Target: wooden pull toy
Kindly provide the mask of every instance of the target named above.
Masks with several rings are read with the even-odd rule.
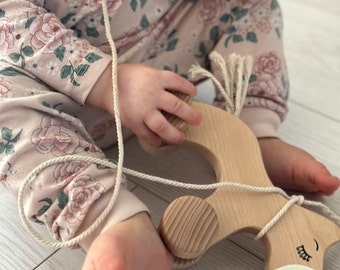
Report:
[[[175,257],[175,268],[180,269],[187,268],[193,264],[214,244],[229,236],[238,232],[258,233],[289,201],[281,195],[276,193],[263,193],[226,187],[228,188],[218,188],[210,197],[203,199],[193,196],[180,197],[171,203],[165,212],[160,224],[159,231],[167,247]],[[259,187],[269,187],[273,186],[265,170],[257,140],[248,127],[236,117],[225,111],[208,105],[193,102],[192,106],[203,115],[202,124],[198,127],[188,127],[186,131],[186,142],[182,145],[200,152],[212,165],[217,177],[217,182],[229,181]],[[275,269],[289,265],[297,265],[306,266],[313,269],[323,269],[323,260],[325,252],[329,246],[340,239],[340,229],[336,224],[324,217],[298,205],[294,204],[263,237],[266,253],[265,269]]]
[[[209,198],[203,199],[193,196],[181,197],[172,202],[165,212],[160,224],[159,231],[167,247],[176,258],[177,269],[189,267],[194,263],[214,244],[229,236],[238,232],[258,233],[289,201],[281,195],[276,193],[262,193],[231,188],[226,188],[218,188]],[[265,170],[257,140],[251,131],[236,117],[223,110],[207,105],[193,102],[192,106],[204,116],[202,123],[199,127],[188,127],[186,131],[186,141],[183,146],[196,150],[200,153],[213,165],[217,178],[217,182],[229,181],[259,187],[269,187],[273,186]],[[298,205],[294,204],[270,230],[263,237],[266,253],[265,269],[274,269],[293,264],[306,266],[313,269],[323,269],[324,254],[329,246],[340,240],[340,229],[336,224],[324,217]]]

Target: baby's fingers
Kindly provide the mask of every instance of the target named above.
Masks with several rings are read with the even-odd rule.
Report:
[[[184,134],[167,121],[167,120],[163,115],[161,112],[157,111],[149,115],[144,121],[147,127],[158,136],[163,140],[170,143],[177,144],[183,142],[185,138]]]
[[[192,125],[199,125],[202,119],[201,115],[196,111],[190,105],[169,92],[164,92],[164,94],[160,97],[159,102],[159,109],[160,109],[166,112],[174,115],[186,122]]]
[[[152,131],[145,123],[142,123],[137,129],[133,130],[133,131],[139,139],[143,141],[147,144],[153,146],[159,146],[162,142],[159,136]]]
[[[187,80],[175,73],[168,71],[161,71],[163,72],[161,77],[161,81],[163,82],[162,88],[170,91],[174,91],[186,94],[190,96],[195,96],[197,93],[197,89],[191,82]]]

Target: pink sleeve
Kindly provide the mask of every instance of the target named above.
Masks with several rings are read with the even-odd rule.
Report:
[[[99,49],[90,45],[88,41],[78,38],[74,36],[73,30],[67,29],[55,15],[46,11],[44,8],[37,6],[27,1],[2,1],[0,4],[0,31],[2,32],[3,40],[0,45],[0,52],[2,60],[12,65],[17,67],[20,72],[29,72],[34,79],[45,84],[77,101],[79,103],[84,104],[87,96],[98,79],[104,70],[111,61],[111,57],[103,52]]]

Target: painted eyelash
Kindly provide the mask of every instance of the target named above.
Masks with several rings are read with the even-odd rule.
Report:
[[[306,251],[304,245],[302,245],[296,248],[296,249],[298,253],[300,258],[301,258],[305,261],[309,262],[312,257],[312,256],[309,255]]]

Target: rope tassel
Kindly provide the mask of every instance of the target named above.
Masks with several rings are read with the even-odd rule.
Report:
[[[228,55],[227,62],[217,51],[213,51],[209,56],[213,69],[218,76],[218,77],[222,77],[224,84],[223,86],[216,77],[210,72],[198,65],[193,65],[189,71],[189,76],[191,80],[198,80],[206,78],[210,79],[226,101],[226,111],[236,116],[239,116],[243,106],[245,99],[252,68],[252,56],[243,56],[235,54]]]

